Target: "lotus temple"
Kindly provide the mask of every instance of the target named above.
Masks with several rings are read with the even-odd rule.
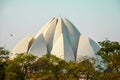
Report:
[[[11,58],[13,58],[18,54],[27,52],[28,54],[32,54],[36,56],[41,57],[44,55],[49,54],[55,55],[55,56],[65,60],[68,61],[78,61],[83,57],[87,56],[89,57],[93,57],[97,56],[94,54],[98,52],[100,48],[98,44],[90,38],[87,38],[82,35],[78,30],[68,19],[59,17],[60,18],[54,18],[50,20],[39,30],[35,36],[27,36],[20,41],[13,49],[11,53],[12,53]]]

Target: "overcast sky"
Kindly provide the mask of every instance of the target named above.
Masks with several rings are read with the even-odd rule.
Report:
[[[119,41],[120,43],[120,0],[0,0],[0,46],[2,46],[10,50],[12,50],[15,45],[22,39],[26,36],[31,35],[35,35],[44,24],[50,19],[54,17],[59,17],[59,16],[68,18],[77,28],[80,32],[80,33],[86,37],[88,37],[92,38],[96,42],[105,40],[105,38],[107,38],[113,41]],[[13,36],[9,35],[12,34],[13,34]]]

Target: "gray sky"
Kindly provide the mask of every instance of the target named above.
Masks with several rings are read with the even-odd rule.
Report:
[[[0,0],[0,46],[2,46],[8,49],[12,50],[15,45],[22,39],[26,36],[31,35],[35,35],[40,28],[50,19],[54,17],[59,17],[59,16],[68,18],[77,28],[80,32],[82,34],[87,37],[89,37],[96,41],[96,42],[105,40],[105,38],[107,38],[113,41],[119,41],[120,43],[120,0]],[[13,36],[10,36],[10,34],[13,34]]]

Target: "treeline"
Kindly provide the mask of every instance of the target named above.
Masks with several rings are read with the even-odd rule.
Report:
[[[97,53],[96,54],[97,58],[91,58],[85,57],[79,61],[78,62],[74,62],[72,61],[68,62],[59,58],[55,57],[57,56],[47,54],[40,58],[37,58],[39,57],[27,53],[23,53],[19,54],[12,60],[9,59],[10,52],[4,48],[2,47],[0,47],[0,80],[77,80],[81,79],[92,80],[120,80],[120,46],[119,42],[114,42],[107,40],[103,41],[98,43],[101,47],[100,51]]]

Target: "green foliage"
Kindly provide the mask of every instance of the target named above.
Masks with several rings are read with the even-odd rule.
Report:
[[[100,42],[98,43],[100,44],[102,48],[101,49],[98,53],[98,56],[99,54],[102,58],[107,67],[107,69],[109,69],[111,71],[119,72],[120,70],[120,62],[119,64],[120,60],[120,44],[117,42],[112,42],[108,40],[104,40],[106,41]]]
[[[8,77],[9,79],[10,75],[14,74],[13,77],[15,78],[19,78],[20,80],[24,80],[26,76],[26,74],[30,71],[30,67],[32,66],[35,61],[36,57],[30,54],[24,53],[20,54],[18,54],[16,58],[15,58],[11,61],[8,63],[7,62],[8,66],[6,68],[6,79]]]
[[[5,47],[0,47],[0,80],[4,80],[5,76],[5,72],[6,62],[8,59],[9,51],[4,48]]]
[[[10,52],[3,47],[0,47],[0,61],[1,63],[2,59],[4,59],[8,58],[9,53]]]
[[[90,59],[83,60],[83,61],[79,63],[73,62],[67,62],[61,59],[56,57],[53,55],[48,55],[50,54],[44,55],[44,56],[40,58],[36,58],[36,57],[27,53],[21,53],[23,54],[18,54],[14,59],[8,62],[7,61],[7,65],[5,69],[5,80],[17,80],[15,79],[22,80],[33,80],[37,79],[46,80],[78,80],[81,75],[81,73],[85,75],[89,75],[93,74],[91,73],[92,69],[94,71],[92,64],[89,60]]]
[[[100,76],[101,79],[104,80],[119,80],[120,78],[120,76],[117,75],[120,74],[120,46],[119,42],[113,42],[109,40],[106,40],[98,43],[101,45],[101,48],[99,52],[98,51],[98,55],[100,55],[102,57],[103,61],[103,62],[106,66],[106,68],[102,74]]]
[[[96,65],[96,59],[86,57],[77,62],[71,62],[73,61],[67,62],[53,55],[48,54],[43,56],[44,57],[39,58],[33,55],[26,53],[19,54],[12,60],[8,60],[7,54],[8,55],[9,53],[10,52],[2,47],[0,47],[0,80],[77,80],[84,77],[88,80],[119,80],[120,78],[119,73],[120,75],[120,44],[117,42],[112,42],[108,40],[106,40],[98,43],[101,45],[101,49],[100,50],[97,54],[98,55],[102,58],[103,63],[106,65],[106,69],[103,72],[101,71],[96,70],[96,68],[95,63]],[[101,64],[100,64],[96,66],[100,68]],[[5,58],[5,62],[4,60]]]
[[[17,75],[17,74],[13,72],[6,73],[7,76],[5,78],[5,80],[20,80],[20,79]]]

